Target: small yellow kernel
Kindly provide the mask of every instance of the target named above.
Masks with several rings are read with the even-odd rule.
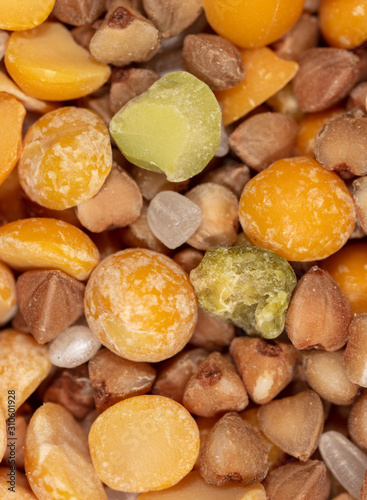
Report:
[[[92,241],[84,232],[72,225],[56,219],[40,218],[31,218],[15,221],[0,227],[0,259],[14,269],[19,270],[27,270],[36,268],[59,269],[80,280],[86,280],[91,272],[97,265],[99,261],[99,251]]]
[[[0,93],[0,184],[5,180],[15,166],[21,153],[22,127],[26,111],[23,105],[14,97],[1,91]]]
[[[20,184],[30,199],[47,208],[61,210],[75,206],[91,198],[98,193],[109,173],[112,165],[112,152],[108,130],[102,119],[96,114],[86,109],[74,107],[62,107],[43,116],[29,129],[24,141],[24,145],[18,168]]]
[[[177,402],[165,397],[149,395],[133,397],[117,403],[102,413],[94,422],[89,433],[89,444],[93,464],[101,480],[113,489],[130,492],[141,492],[165,489],[175,484],[190,472],[194,465],[199,451],[199,433],[195,421],[187,410]]]
[[[18,409],[21,405],[34,391],[47,376],[51,368],[51,363],[48,356],[48,347],[38,344],[34,338],[29,335],[17,332],[14,330],[8,329],[0,332],[0,385],[1,389],[0,398],[0,407],[5,415],[8,416],[8,410],[9,396],[13,396],[12,390],[14,393],[14,410]]]
[[[56,0],[1,0],[0,5],[0,29],[15,31],[26,30],[36,27],[45,21],[51,12]]]
[[[5,56],[5,64],[10,75],[24,92],[39,99],[54,100],[59,101],[75,99],[90,94],[99,88],[108,80],[111,71],[109,66],[96,61],[90,56],[89,52],[76,43],[67,28],[59,23],[45,23],[35,28],[24,32],[13,32],[8,41]]]
[[[298,66],[297,62],[286,61],[277,57],[271,49],[265,47],[258,49],[242,49],[241,52],[243,62],[245,69],[245,78],[241,83],[230,89],[216,92],[216,96],[222,108],[223,118],[223,122],[225,126],[235,121],[244,116],[271,97],[289,82],[297,72]]]

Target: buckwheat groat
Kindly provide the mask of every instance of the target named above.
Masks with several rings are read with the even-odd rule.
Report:
[[[322,402],[319,396],[314,391],[308,390],[293,396],[273,401],[261,407],[258,412],[258,416],[260,427],[267,437],[279,447],[287,453],[297,458],[303,462],[307,461],[317,447],[323,429],[324,421]]]
[[[245,409],[248,404],[248,398],[246,390],[238,374],[230,361],[229,361],[217,351],[209,355],[199,366],[197,371],[191,377],[186,386],[183,396],[183,404],[189,411],[199,416],[208,417],[212,417],[226,411],[241,411]]]
[[[101,233],[105,230],[126,226],[137,220],[141,213],[143,202],[141,194],[135,182],[127,173],[127,172],[116,164],[114,164],[112,169],[101,188],[95,196],[78,204],[76,209],[77,217],[84,227],[93,232]]]
[[[343,350],[332,352],[327,352],[322,350],[313,349],[302,352],[302,357],[306,381],[322,398],[335,404],[342,405],[350,405],[354,400],[359,390],[359,386],[351,382],[347,376],[345,367],[343,362],[344,358],[344,354]]]
[[[87,24],[92,23],[105,11],[105,0],[56,0],[53,13],[61,22],[75,26],[83,26]]]
[[[246,164],[250,167],[259,172],[263,170],[277,160],[293,156],[295,146],[298,132],[298,126],[296,121],[290,116],[280,113],[259,113],[240,124],[231,135],[229,142],[231,148],[241,159]]]
[[[298,360],[298,352],[291,345],[275,341],[267,341],[260,339],[241,337],[233,340],[230,347],[230,352],[234,359],[237,369],[240,374],[251,399],[257,404],[261,405],[267,403],[277,396],[282,389],[287,386],[292,379],[295,366]]]
[[[202,451],[200,469],[202,476],[207,483],[221,486],[229,482],[234,481],[244,484],[254,484],[261,481],[265,478],[268,471],[267,455],[258,437],[249,424],[245,421],[236,413],[227,413],[218,421],[210,432],[206,440]]]
[[[160,48],[161,42],[161,36],[154,24],[144,17],[136,10],[131,5],[129,1],[121,0],[114,0],[103,22],[94,35],[90,43],[90,50],[92,55],[99,61],[117,66],[125,66],[132,62],[139,62],[146,61],[152,58]]]
[[[325,500],[329,498],[330,488],[330,480],[328,471],[324,463],[318,460],[310,460],[305,463],[297,462],[285,465],[274,470],[269,473],[265,481],[265,486],[268,497],[272,500],[300,500],[304,498],[311,498],[314,500]]]
[[[185,196],[201,209],[201,220],[200,224],[196,230],[187,241],[188,244],[199,250],[203,250],[224,245],[232,245],[237,237],[238,223],[238,202],[236,196],[226,187],[211,182],[201,184],[188,191]]]
[[[201,12],[202,8],[202,4],[201,0],[187,0],[183,2],[180,0],[143,0],[143,6],[148,16],[151,20],[158,28],[161,33],[163,38],[169,38],[178,34],[193,23],[197,18]]]
[[[85,285],[79,281],[58,270],[34,270],[22,274],[17,281],[17,294],[20,310],[26,324],[38,343],[43,344],[52,340],[60,333],[75,322],[83,313],[83,304]]]
[[[209,353],[207,350],[199,348],[197,349],[192,349],[188,351],[180,353],[163,364],[152,389],[152,393],[158,395],[168,397],[182,404],[185,389],[192,375],[196,373],[202,361],[203,361],[208,357]]]
[[[101,413],[108,408],[118,402],[133,396],[145,394],[150,391],[154,382],[156,375],[155,369],[147,363],[141,363],[133,362],[116,355],[106,348],[102,348],[88,363],[89,376],[92,387],[97,410]]]
[[[345,345],[347,338],[349,325],[353,318],[353,314],[349,303],[345,295],[328,273],[314,265],[301,279],[298,283],[293,294],[286,316],[286,330],[294,346],[298,349],[304,349],[316,347],[331,351],[338,350]]]
[[[193,74],[209,85],[212,90],[222,90],[233,87],[238,84],[244,79],[245,73],[240,52],[236,47],[226,40],[218,36],[205,34],[200,34],[196,35],[189,35],[185,37],[182,55],[186,68]]]

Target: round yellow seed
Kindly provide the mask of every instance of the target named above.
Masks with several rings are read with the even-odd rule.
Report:
[[[117,354],[133,361],[157,362],[172,356],[181,350],[188,342],[193,332],[197,318],[197,301],[195,293],[186,273],[171,259],[162,254],[150,250],[140,249],[127,249],[111,255],[102,261],[88,281],[85,297],[85,314],[90,327],[103,344]]]
[[[24,141],[24,145],[18,168],[20,184],[30,199],[47,208],[61,210],[75,206],[91,198],[98,193],[111,169],[112,163],[112,152],[108,130],[102,119],[96,114],[86,109],[73,107],[63,107],[49,113],[40,118],[29,130]]]
[[[197,458],[199,450],[199,433],[198,428],[194,420],[186,409],[175,401],[165,397],[148,395],[133,397],[118,403],[114,405],[101,414],[92,425],[89,435],[89,444],[93,464],[101,480],[110,487],[121,491],[134,492],[154,491],[164,489],[174,485],[191,471]]]

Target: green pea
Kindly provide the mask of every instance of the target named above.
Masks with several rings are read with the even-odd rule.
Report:
[[[178,182],[186,180],[201,172],[213,157],[219,146],[221,134],[221,111],[218,103],[211,89],[199,79],[187,72],[173,72],[162,77],[156,82],[144,93],[128,102],[113,118],[110,125],[110,132],[121,152],[132,163],[140,167],[157,172],[165,173],[169,181]]]
[[[294,288],[296,284],[296,277],[292,268],[284,258],[271,251],[253,247],[237,246],[239,247],[222,247],[208,250],[198,267],[191,272],[190,278],[198,297],[200,307],[206,312],[225,320],[230,320],[250,335],[259,335],[268,339],[276,338],[284,329],[286,311]]]

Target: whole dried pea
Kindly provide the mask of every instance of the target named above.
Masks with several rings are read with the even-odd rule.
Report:
[[[279,336],[283,330],[285,322],[285,315],[292,292],[296,284],[296,278],[293,270],[286,260],[273,252],[259,248],[238,246],[229,248],[223,247],[207,250],[204,257],[199,266],[190,273],[190,279],[198,296],[200,306],[205,312],[219,317],[224,320],[230,320],[250,335],[260,335],[269,339]]]
[[[260,407],[258,413],[258,417],[260,428],[267,438],[285,452],[297,458],[302,462],[306,462],[317,448],[324,424],[324,413],[321,399],[313,390],[306,390],[294,396],[274,400]]]

